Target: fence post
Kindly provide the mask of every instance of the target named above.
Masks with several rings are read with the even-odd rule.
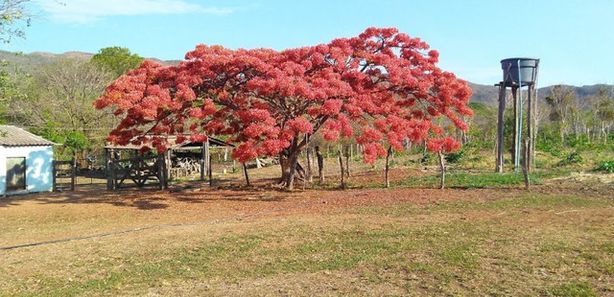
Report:
[[[71,171],[71,191],[73,191],[75,190],[76,174],[77,163],[76,162],[76,158],[71,161],[72,170]]]
[[[56,178],[57,174],[57,164],[55,160],[53,161],[52,162],[53,181],[52,190],[54,192],[58,191],[57,190],[57,182]]]
[[[113,181],[111,172],[112,170],[112,150],[105,148],[105,161],[107,184],[107,190],[113,190]]]
[[[212,167],[211,158],[211,154],[210,156],[209,151],[207,148],[208,158],[208,170],[209,186],[212,187],[213,185]]]
[[[157,173],[159,182],[159,186],[160,190],[162,190],[166,188],[166,179],[167,181],[166,174],[166,164],[165,159],[166,151],[164,154],[160,155],[157,156],[157,161],[156,159],[158,172]]]

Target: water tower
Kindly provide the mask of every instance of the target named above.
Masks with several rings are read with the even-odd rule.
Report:
[[[521,166],[521,160],[525,161],[528,171],[534,158],[535,122],[535,113],[537,106],[537,99],[536,88],[539,64],[540,60],[532,58],[509,58],[500,61],[503,72],[503,80],[494,86],[499,86],[499,97],[496,158],[496,172],[503,172],[505,146],[504,139],[504,115],[506,107],[507,88],[511,89],[514,118],[513,139],[511,151],[515,171],[517,172]],[[523,122],[526,117],[526,135],[523,135]],[[526,96],[523,96],[523,88],[526,88]]]

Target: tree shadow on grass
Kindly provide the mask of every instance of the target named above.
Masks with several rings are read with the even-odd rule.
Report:
[[[43,204],[105,204],[120,207],[130,207],[142,210],[157,210],[172,207],[174,203],[204,203],[218,201],[251,202],[279,202],[289,197],[290,193],[268,188],[228,185],[210,188],[201,182],[188,185],[175,186],[168,190],[163,190],[148,188],[132,188],[109,191],[104,184],[79,186],[75,191],[71,191],[51,193],[37,193],[0,198],[0,208],[23,205],[28,203]]]

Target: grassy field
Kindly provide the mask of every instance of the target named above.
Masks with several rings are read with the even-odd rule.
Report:
[[[211,190],[205,187],[171,192],[161,191],[107,193],[94,189],[68,194],[52,194],[0,200],[0,296],[92,296],[141,295],[158,296],[347,295],[362,296],[382,295],[399,296],[450,295],[535,296],[614,296],[614,183],[574,178],[549,181],[546,176],[531,192],[523,191],[512,177],[510,181],[505,188],[500,180],[479,186],[445,190],[397,187],[389,190],[374,188],[353,189],[348,191],[316,190],[289,193],[259,188]],[[369,175],[355,178],[369,180]]]

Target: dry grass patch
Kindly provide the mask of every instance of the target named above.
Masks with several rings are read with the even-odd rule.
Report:
[[[224,190],[218,192],[205,190],[175,193],[153,192],[146,196],[133,195],[125,198],[110,196],[86,197],[89,203],[80,203],[68,197],[40,197],[36,199],[13,201],[0,209],[1,242],[2,246],[36,240],[94,232],[104,232],[142,226],[152,228],[102,237],[0,251],[0,295],[96,296],[101,295],[219,295],[350,295],[367,296],[377,292],[392,295],[542,295],[561,296],[614,294],[614,244],[613,240],[614,200],[576,195],[527,194],[516,190],[479,190],[365,189],[348,191],[310,191],[303,194],[253,190],[242,191]],[[146,201],[166,206],[152,209],[138,208]],[[15,231],[20,225],[27,226],[28,235]],[[19,221],[20,214],[27,217]]]

